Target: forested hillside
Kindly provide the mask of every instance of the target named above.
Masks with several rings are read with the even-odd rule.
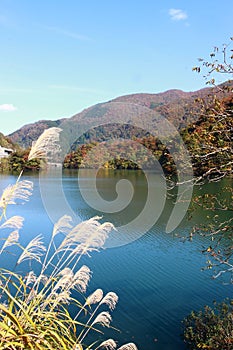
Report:
[[[27,149],[25,148],[31,147],[32,142],[36,140],[42,134],[45,129],[52,127],[57,127],[66,119],[62,118],[64,119],[54,120],[56,121],[48,120],[43,120],[23,126],[20,129],[13,133],[9,135],[9,137],[12,141],[16,143],[23,148]]]
[[[165,172],[170,174],[176,172],[175,165],[171,156],[166,147],[159,139],[148,133],[143,134],[142,130],[128,127],[117,129],[117,125],[112,125],[112,135],[108,134],[109,130],[102,128],[101,131],[93,129],[92,132],[86,135],[86,143],[82,140],[78,140],[73,149],[65,158],[64,163],[64,168],[94,167],[102,159],[108,159],[103,165],[104,167],[118,169],[137,169],[141,167],[146,168],[154,167],[152,163],[148,160],[148,155],[140,145],[143,145],[153,153],[163,167]],[[202,107],[203,109],[197,120],[180,129],[180,133],[187,148],[191,156],[195,175],[211,174],[216,173],[222,174],[224,172],[230,173],[232,169],[232,151],[233,109],[233,99],[232,94],[225,98],[219,99],[214,98],[209,105],[203,100],[197,103],[203,103]],[[134,137],[135,142],[128,150],[131,155],[131,160],[128,160],[123,157],[124,151],[116,144],[115,154],[118,155],[113,159],[106,152],[104,137],[108,140],[113,135],[117,137],[129,138],[131,133]],[[92,156],[88,156],[88,152],[93,148],[97,146],[99,141],[103,141],[103,147],[98,147]],[[170,140],[171,144],[174,141]]]
[[[9,135],[12,141],[18,144],[24,148],[31,146],[32,141],[36,140],[39,136],[46,128],[63,125],[67,126],[75,132],[78,129],[85,129],[85,125],[92,125],[93,121],[103,124],[112,123],[114,110],[108,107],[116,103],[119,109],[119,115],[124,108],[124,105],[134,104],[138,106],[146,107],[150,110],[153,110],[156,114],[166,118],[179,130],[194,122],[204,113],[207,108],[211,109],[215,103],[216,96],[221,100],[232,93],[231,91],[222,91],[221,86],[213,88],[208,87],[194,92],[184,92],[180,90],[170,90],[165,92],[154,94],[141,93],[124,96],[119,97],[111,101],[93,106],[77,114],[70,118],[53,121],[49,120],[44,120],[31,124],[26,125]],[[88,139],[90,142],[101,141],[112,137],[116,132],[123,137],[127,137],[132,135],[132,131],[124,127],[118,128],[103,127],[97,131],[93,129],[84,135],[83,139],[76,143],[83,143],[84,139]],[[147,121],[147,128],[146,132],[152,131],[157,126],[153,119]],[[145,132],[136,132],[134,129],[134,134],[138,137],[145,137]],[[130,109],[128,117],[129,121],[133,120],[133,109]],[[233,88],[233,81],[229,85]]]
[[[11,138],[4,136],[0,131],[0,146],[7,148],[14,149],[17,147],[14,143],[13,143]]]
[[[147,148],[151,151],[162,166],[165,172],[169,174],[176,174],[176,169],[173,159],[165,145],[153,132],[157,127],[158,120],[165,117],[178,129],[191,156],[195,175],[200,175],[225,171],[229,173],[231,170],[233,117],[233,103],[232,82],[224,83],[225,89],[220,86],[212,88],[207,88],[194,92],[185,92],[178,90],[170,90],[166,92],[157,94],[136,94],[120,97],[109,102],[93,106],[70,118],[53,121],[42,121],[24,126],[7,138],[0,135],[1,146],[11,147],[11,140],[18,143],[22,148],[10,156],[8,162],[9,170],[19,170],[23,167],[30,169],[39,169],[39,163],[27,164],[26,157],[32,141],[36,140],[45,129],[55,126],[60,126],[67,129],[73,138],[70,142],[71,147],[68,151],[63,164],[65,168],[96,167],[102,160],[102,166],[106,168],[123,169],[153,168],[153,164],[148,157]],[[136,141],[128,149],[131,155],[129,160],[124,154],[124,146],[122,149],[116,142],[114,157],[110,154],[105,146],[108,141],[114,141],[120,139]],[[141,126],[145,122],[145,128],[136,126],[134,113],[139,110],[141,114]],[[121,114],[126,114],[129,123],[121,123]],[[97,151],[88,152],[98,145]],[[119,123],[114,122],[119,114]],[[76,138],[76,133],[82,136]],[[176,141],[168,140],[170,144]]]

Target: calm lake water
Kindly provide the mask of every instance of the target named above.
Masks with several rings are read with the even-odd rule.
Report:
[[[220,301],[226,297],[232,297],[232,286],[223,284],[221,280],[212,280],[210,271],[201,271],[207,258],[200,253],[205,243],[203,238],[195,238],[192,242],[178,238],[187,235],[194,223],[203,221],[205,216],[202,211],[194,213],[191,222],[184,219],[175,232],[169,234],[164,232],[172,205],[172,200],[168,200],[164,209],[159,219],[148,232],[137,238],[128,229],[125,233],[131,242],[127,244],[105,249],[98,253],[93,253],[91,258],[84,258],[83,263],[87,264],[93,272],[93,276],[88,291],[91,292],[97,288],[101,288],[105,291],[115,291],[119,296],[119,303],[113,314],[113,324],[118,330],[106,330],[106,335],[119,341],[119,345],[131,341],[135,342],[140,350],[181,350],[185,348],[181,338],[181,320],[193,309],[199,309],[215,300]],[[132,182],[134,193],[132,200],[126,208],[116,213],[103,213],[90,207],[82,197],[79,189],[82,185],[82,191],[91,192],[89,179],[93,177],[91,171],[83,171],[79,183],[77,171],[67,171],[62,174],[62,186],[67,204],[80,219],[87,219],[95,215],[103,215],[104,221],[112,221],[116,227],[125,225],[139,215],[143,208],[147,197],[147,186],[144,175],[139,171],[105,171],[98,174],[97,182],[99,194],[106,200],[110,201],[116,198],[116,184],[122,177]],[[26,174],[24,178],[32,180],[34,184],[34,191],[30,202],[9,208],[9,216],[18,214],[25,217],[25,224],[21,234],[21,243],[26,243],[41,232],[47,241],[52,228],[50,217],[60,216],[63,210],[62,201],[56,193],[57,180],[55,176],[44,176],[41,185],[37,174]],[[0,190],[16,181],[16,177],[11,175],[0,175]],[[48,210],[49,205],[49,217],[42,200],[40,190],[42,185],[44,189],[43,196],[53,194],[53,203],[45,204]],[[154,173],[154,185],[158,187],[158,191],[163,191],[161,179]],[[212,184],[209,190],[219,192],[225,183]],[[1,260],[1,266],[9,267],[11,262],[7,260]]]

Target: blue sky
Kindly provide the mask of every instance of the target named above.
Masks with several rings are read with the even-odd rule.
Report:
[[[207,57],[214,46],[224,44],[233,34],[233,0],[192,1],[120,0],[116,1],[106,0],[42,0],[38,1],[24,0],[0,0],[0,112],[1,124],[0,131],[7,134],[28,123],[43,119],[58,119],[62,117],[69,117],[94,104],[107,101],[118,96],[139,92],[157,93],[174,88],[190,91],[204,87],[205,83],[201,76],[192,72],[192,67],[197,64],[197,57]]]

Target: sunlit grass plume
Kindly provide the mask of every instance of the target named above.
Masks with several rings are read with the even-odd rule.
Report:
[[[104,339],[103,327],[111,327],[112,317],[111,313],[115,308],[118,301],[118,295],[111,291],[105,294],[100,288],[85,297],[88,285],[92,275],[88,266],[81,264],[82,255],[88,255],[94,251],[99,251],[104,245],[109,233],[113,228],[113,224],[106,222],[101,224],[99,216],[74,225],[70,216],[63,215],[53,227],[48,245],[45,246],[42,235],[34,237],[25,247],[20,244],[20,230],[23,225],[24,218],[16,215],[8,218],[7,213],[8,206],[29,200],[33,189],[33,182],[26,180],[21,180],[22,172],[15,184],[9,186],[4,190],[0,199],[0,228],[7,237],[3,240],[0,250],[0,256],[5,258],[12,253],[16,254],[14,266],[10,269],[0,268],[0,349],[19,350],[31,349],[35,350],[50,349],[81,350],[88,349],[92,350],[102,349],[137,350],[136,344],[130,343],[121,346],[113,339]],[[52,154],[54,148],[58,149],[59,134],[62,130],[58,128],[52,128],[45,131],[34,144],[29,154],[29,159],[38,158],[44,158]],[[76,310],[74,315],[70,313],[70,305],[72,305],[72,310]]]

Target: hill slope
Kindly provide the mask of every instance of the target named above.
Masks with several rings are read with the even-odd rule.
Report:
[[[126,127],[119,127],[119,123],[135,124],[136,119],[141,121],[141,126],[146,132],[151,131],[155,128],[160,117],[165,117],[179,130],[191,123],[197,121],[200,116],[207,106],[211,107],[216,94],[220,100],[227,95],[232,94],[232,92],[224,92],[217,88],[206,88],[192,92],[186,92],[179,90],[169,90],[165,92],[154,94],[141,93],[123,96],[117,98],[102,104],[98,104],[83,111],[70,118],[53,121],[49,120],[44,120],[31,124],[26,125],[8,136],[14,142],[25,148],[30,146],[33,140],[36,140],[45,129],[54,126],[61,126],[68,130],[74,136],[76,132],[80,136],[83,131],[84,135],[77,143],[82,143],[85,138],[89,141],[96,141],[111,138],[112,136],[119,137],[132,136],[132,130],[129,125]],[[145,136],[145,132],[142,134],[140,130],[134,131],[133,136],[140,137]],[[99,125],[114,123],[108,127],[98,127],[98,131],[92,128]]]
[[[63,119],[65,118],[54,121],[50,120],[41,120],[37,122],[29,124],[26,125],[22,127],[8,136],[12,142],[16,143],[22,147],[25,148],[31,147],[32,141],[34,141],[42,134],[45,129],[52,127],[57,127],[66,119]]]
[[[4,147],[5,148],[13,149],[13,150],[17,148],[17,147],[18,146],[13,143],[11,138],[4,136],[0,131],[0,146]]]

